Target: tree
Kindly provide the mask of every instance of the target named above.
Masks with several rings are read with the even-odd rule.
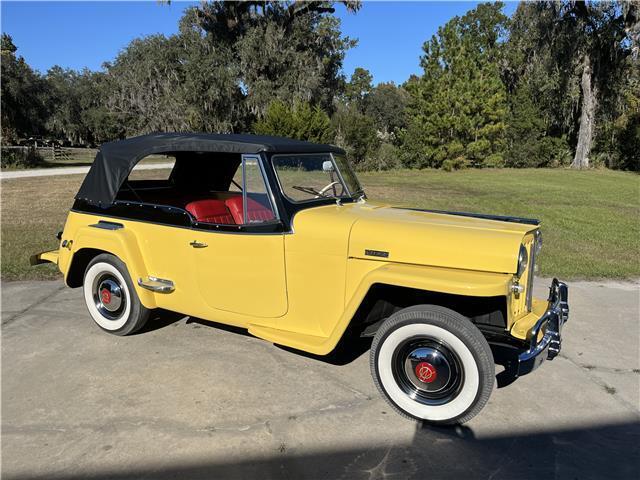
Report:
[[[355,107],[363,114],[365,110],[367,100],[373,89],[372,82],[373,78],[369,70],[357,66],[349,81],[345,86],[345,91],[344,96],[347,104]]]
[[[47,84],[47,104],[48,116],[46,122],[46,128],[50,135],[58,139],[63,139],[74,144],[84,144],[91,138],[87,127],[82,121],[82,106],[80,100],[80,83],[82,75],[75,71],[54,66],[47,73],[45,77]]]
[[[611,106],[602,112],[596,134],[594,149],[596,153],[596,159],[609,168],[616,168],[628,170],[640,171],[640,62],[640,58],[633,54],[626,59],[628,64],[625,69],[627,73],[616,86],[617,91],[619,92]]]
[[[125,137],[130,127],[122,121],[122,117],[107,106],[108,101],[116,90],[117,81],[105,72],[92,72],[85,68],[81,73],[76,84],[78,101],[80,110],[80,123],[87,128],[87,143],[94,145]]]
[[[0,63],[1,79],[1,91],[0,98],[2,115],[1,116],[3,142],[11,142],[20,137],[25,137],[44,134],[45,130],[44,124],[47,116],[46,100],[47,90],[46,83],[39,74],[30,68],[22,56],[16,56],[17,48],[8,34],[3,33],[1,39],[1,59]]]
[[[360,113],[356,107],[352,106],[339,105],[337,110],[332,118],[336,139],[335,143],[345,148],[349,159],[357,168],[361,169],[366,168],[366,162],[378,149],[380,142],[374,122],[370,117]]]
[[[574,51],[580,55],[580,63],[581,108],[579,130],[575,156],[571,166],[575,168],[589,167],[589,156],[594,138],[597,107],[601,96],[608,96],[606,90],[613,76],[620,73],[624,58],[630,54],[631,50],[624,42],[628,27],[638,22],[637,4],[626,5],[624,9],[617,3],[589,3],[582,1],[577,1],[568,9],[559,12],[563,27],[569,25],[580,44],[576,45]]]
[[[181,33],[169,37],[155,35],[132,41],[116,58],[113,62],[105,65],[107,78],[106,86],[112,91],[104,97],[106,110],[126,127],[126,135],[132,135],[157,131],[200,131],[231,132],[245,129],[247,125],[243,101],[244,97],[238,81],[238,67],[230,62],[226,49],[218,49],[198,33],[182,25]]]
[[[365,112],[368,116],[372,118],[378,131],[384,139],[395,141],[398,133],[405,125],[405,109],[410,96],[404,88],[396,86],[392,81],[387,83],[380,83],[370,91],[367,97]]]
[[[317,106],[313,107],[307,103],[298,103],[291,107],[281,101],[275,100],[268,108],[265,116],[254,124],[254,132],[260,134],[286,137],[320,143],[331,143],[333,139],[333,131],[330,120],[327,114]]]
[[[410,99],[407,108],[407,126],[403,136],[404,163],[409,166],[421,167],[425,166],[455,168],[466,166],[501,166],[504,161],[505,136],[507,111],[506,90],[500,76],[499,63],[501,45],[500,40],[506,27],[507,18],[502,14],[503,3],[482,4],[462,17],[455,17],[442,27],[423,47],[424,55],[420,58],[424,73],[420,78],[407,84]]]
[[[202,4],[189,10],[185,19],[192,29],[199,30],[218,51],[224,51],[229,65],[237,66],[238,80],[246,96],[246,104],[252,116],[263,117],[272,100],[277,99],[292,105],[296,102],[308,102],[330,112],[334,96],[344,83],[340,71],[346,50],[355,45],[354,41],[340,34],[340,20],[333,15],[333,2],[316,1],[304,2],[266,2],[258,1],[236,2],[216,1]],[[344,2],[350,11],[357,11],[360,6],[360,1]]]
[[[519,6],[513,19],[508,50],[512,52],[509,64],[511,86],[529,82],[531,89],[531,97],[536,99],[548,120],[550,135],[567,137],[575,151],[571,165],[575,168],[585,168],[589,166],[592,150],[600,121],[616,110],[620,95],[620,85],[629,74],[628,58],[632,51],[631,33],[638,23],[638,8],[635,2],[595,2],[574,1],[570,2],[523,4]]]

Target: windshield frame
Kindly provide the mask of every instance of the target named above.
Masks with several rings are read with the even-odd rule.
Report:
[[[335,167],[338,167],[337,171],[346,188],[350,195],[350,198],[353,198],[361,196],[365,194],[364,190],[360,181],[347,158],[345,154],[340,154],[330,153],[333,162]],[[342,171],[346,170],[348,174],[355,182],[356,191],[352,191],[350,185],[346,181]],[[341,160],[344,164],[344,168],[339,168],[337,157],[341,157]]]
[[[349,171],[349,176],[355,180],[356,191],[352,191],[350,186],[345,179],[337,159],[333,153],[329,152],[323,152],[319,153],[279,153],[271,155],[270,162],[281,194],[284,199],[294,205],[300,205],[312,203],[319,203],[324,204],[328,201],[335,202],[335,201],[354,200],[356,196],[364,195],[364,192],[357,177],[351,168],[347,160],[345,155],[341,155],[340,161]],[[316,157],[327,156],[332,163],[338,178],[346,194],[338,196],[321,196],[317,198],[312,197],[307,199],[297,200],[287,195],[282,183],[276,162],[279,157],[304,157],[311,156]]]

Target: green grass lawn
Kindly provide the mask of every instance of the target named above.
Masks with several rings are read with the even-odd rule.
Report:
[[[542,220],[544,245],[540,260],[540,274],[544,276],[558,276],[564,279],[610,278],[625,279],[640,277],[640,175],[603,170],[581,171],[541,169],[502,170],[465,170],[451,173],[431,170],[415,171],[407,170],[376,173],[361,173],[359,177],[370,199],[404,206],[532,217]],[[2,278],[6,280],[55,278],[58,274],[52,266],[29,267],[28,260],[30,254],[56,246],[55,233],[60,230],[83,176],[68,176],[2,180]]]

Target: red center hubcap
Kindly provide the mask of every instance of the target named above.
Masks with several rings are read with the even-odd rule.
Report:
[[[111,301],[111,294],[109,290],[105,288],[101,290],[101,299],[103,304],[109,304]]]
[[[427,362],[421,362],[415,366],[415,373],[417,377],[421,382],[426,383],[430,383],[436,380],[437,376],[437,372],[434,366]]]

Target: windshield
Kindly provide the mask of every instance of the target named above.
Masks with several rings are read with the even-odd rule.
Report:
[[[357,178],[349,166],[344,156],[338,155],[333,155],[328,154],[298,154],[276,155],[272,156],[272,162],[285,196],[294,202],[302,202],[322,198],[351,198],[361,194],[362,190]]]

